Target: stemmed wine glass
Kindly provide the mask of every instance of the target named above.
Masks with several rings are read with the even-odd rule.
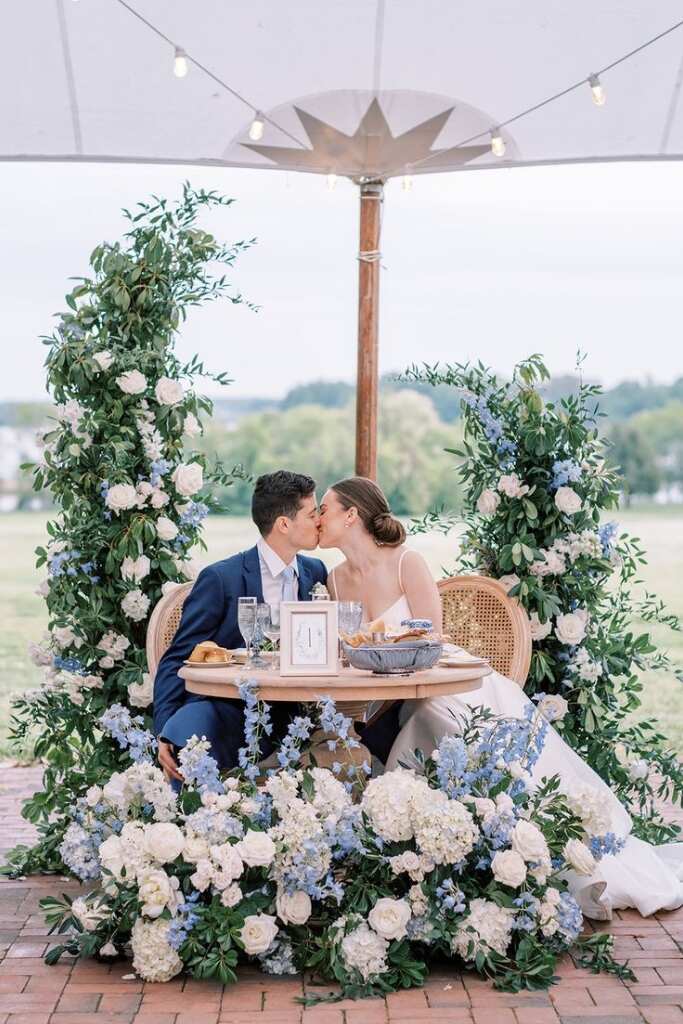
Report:
[[[280,605],[273,602],[273,604],[263,606],[267,609],[262,622],[261,627],[265,636],[270,640],[273,646],[272,665],[273,671],[279,671],[280,663],[278,648],[280,637]]]
[[[247,651],[247,656],[246,665],[251,667],[253,664],[252,646],[256,629],[257,617],[257,601],[255,597],[239,597],[238,602],[238,626],[245,643]]]

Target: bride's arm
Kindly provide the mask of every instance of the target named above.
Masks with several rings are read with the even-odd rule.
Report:
[[[412,617],[417,618],[431,619],[435,630],[440,631],[442,627],[442,608],[439,593],[435,582],[427,564],[423,557],[417,551],[407,551],[401,566],[402,587],[411,609]]]

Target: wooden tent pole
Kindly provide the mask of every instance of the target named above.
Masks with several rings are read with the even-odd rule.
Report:
[[[357,382],[356,403],[356,474],[377,480],[378,391],[379,378],[378,373],[380,254],[381,206],[383,199],[383,182],[377,180],[360,183],[359,282]]]

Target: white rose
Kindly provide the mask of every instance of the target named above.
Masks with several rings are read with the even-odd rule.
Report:
[[[176,891],[179,885],[177,877],[170,878],[162,869],[153,869],[142,872],[139,880],[138,897],[141,903],[141,913],[153,919],[159,917],[167,906],[174,910],[177,900]]]
[[[564,644],[574,646],[580,644],[586,635],[588,620],[588,613],[583,609],[578,609],[573,612],[557,616],[555,626],[555,633],[559,641]]]
[[[105,908],[101,906],[95,906],[88,903],[86,898],[82,897],[77,897],[73,902],[71,906],[71,911],[85,931],[94,931],[103,920],[108,916]]]
[[[237,883],[233,883],[221,892],[221,902],[224,907],[232,908],[239,904],[242,899],[242,892],[240,887]]]
[[[276,847],[270,836],[263,832],[248,830],[244,838],[234,846],[244,862],[250,867],[267,866],[272,862],[276,852]]]
[[[284,924],[303,925],[309,919],[312,909],[311,899],[306,892],[299,890],[290,895],[279,891],[276,899],[277,915]]]
[[[499,480],[497,486],[500,491],[510,498],[519,498],[525,495],[529,490],[529,485],[523,485],[516,473],[506,475],[502,475]]]
[[[582,506],[582,501],[579,495],[572,488],[565,486],[560,486],[555,495],[555,504],[560,511],[567,515],[573,515],[580,511]]]
[[[200,423],[192,412],[188,412],[185,417],[183,429],[183,433],[190,437],[194,437],[201,433],[202,428]]]
[[[122,510],[134,508],[137,503],[137,495],[135,487],[130,484],[116,484],[109,488],[105,501],[105,505],[110,509],[118,514]]]
[[[133,621],[138,622],[146,619],[150,604],[150,599],[138,589],[130,591],[121,602],[121,609],[124,614]]]
[[[506,591],[508,592],[521,581],[518,575],[513,573],[500,577],[498,581],[502,584]]]
[[[565,859],[572,868],[579,874],[588,876],[592,874],[596,866],[596,861],[591,851],[584,843],[577,839],[570,839],[565,845],[563,853]]]
[[[406,933],[406,927],[411,915],[410,904],[403,899],[379,898],[368,915],[368,923],[381,937],[389,941],[402,938]]]
[[[113,957],[118,956],[118,950],[116,946],[110,941],[109,941],[101,947],[100,947],[99,951],[99,955],[107,957],[108,956]]]
[[[151,493],[150,501],[153,508],[158,509],[165,506],[169,501],[169,495],[164,491],[160,489],[156,489]]]
[[[183,852],[183,856],[185,860],[192,863],[196,863],[207,860],[209,855],[209,845],[206,839],[201,836],[191,832],[186,837]]]
[[[69,626],[63,627],[54,627],[51,632],[52,638],[60,650],[73,644],[76,637],[73,629]]]
[[[500,503],[500,497],[496,492],[490,489],[484,489],[476,502],[476,507],[480,514],[485,515],[491,515],[495,513]]]
[[[156,523],[157,534],[162,541],[172,541],[178,534],[178,528],[172,520],[164,516],[160,516]]]
[[[248,915],[245,919],[243,928],[239,931],[239,935],[247,955],[255,955],[266,952],[272,943],[279,930],[274,916],[263,914]]]
[[[137,559],[133,559],[129,556],[125,557],[121,566],[121,575],[124,580],[133,580],[137,582],[143,579],[149,574],[151,566],[150,559],[144,555],[140,555]]]
[[[533,641],[540,641],[546,638],[552,630],[552,622],[550,619],[544,623],[541,622],[537,612],[533,612],[529,617],[530,621],[530,627],[531,637]]]
[[[152,676],[148,673],[143,673],[142,679],[142,683],[133,683],[128,686],[128,701],[133,707],[146,708],[152,703],[153,699],[154,682]]]
[[[244,864],[235,844],[226,843],[211,846],[210,850],[212,859],[219,865],[220,869],[226,880],[231,882],[241,877],[244,869]]]
[[[538,710],[542,716],[550,722],[561,722],[567,714],[569,706],[567,701],[561,695],[547,695],[538,702]]]
[[[511,834],[511,848],[527,862],[541,862],[549,856],[549,851],[546,839],[540,829],[531,822],[520,820],[516,824]]]
[[[105,669],[109,669],[113,667],[115,663],[114,659],[111,655],[106,655],[100,659],[98,663],[101,668]]]
[[[492,869],[494,877],[503,884],[515,888],[519,886],[525,881],[527,873],[525,861],[519,853],[514,850],[497,851],[492,860]]]
[[[112,354],[106,350],[102,350],[93,354],[93,358],[99,366],[100,371],[104,371],[108,370],[114,361]]]
[[[193,462],[192,463],[179,465],[174,471],[171,478],[178,493],[184,496],[191,496],[201,489],[203,485],[203,471],[202,467],[199,463]]]
[[[116,383],[123,392],[130,395],[134,395],[139,394],[145,391],[147,387],[147,381],[144,375],[138,370],[132,370],[124,373],[116,378]]]
[[[180,828],[175,824],[168,822],[156,822],[146,826],[145,833],[144,847],[149,856],[159,863],[169,863],[175,860],[183,850],[185,845],[185,838]]]
[[[182,402],[184,395],[181,383],[168,377],[160,378],[155,387],[155,395],[159,404],[168,406],[172,406]]]

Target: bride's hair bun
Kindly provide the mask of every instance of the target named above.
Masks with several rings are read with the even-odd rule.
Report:
[[[352,477],[334,484],[331,489],[335,492],[344,510],[355,506],[362,523],[378,545],[397,546],[405,542],[406,532],[401,522],[390,511],[386,497],[380,487],[372,480],[362,477]]]

